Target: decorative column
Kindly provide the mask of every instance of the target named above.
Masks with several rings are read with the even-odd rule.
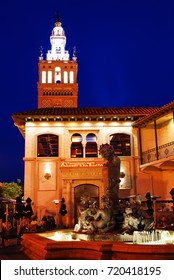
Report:
[[[83,158],[86,158],[86,144],[83,144],[82,142],[83,152]]]
[[[83,154],[83,158],[86,158],[86,138],[85,140],[83,135],[82,142]]]
[[[71,188],[72,180],[67,180],[66,184],[67,188],[67,226],[72,227],[73,216],[72,201],[72,192]]]

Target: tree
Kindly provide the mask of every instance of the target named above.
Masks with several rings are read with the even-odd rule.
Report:
[[[23,192],[23,188],[21,184],[21,180],[19,179],[17,179],[17,182],[13,182],[7,183],[8,182],[0,183],[0,197],[7,198],[17,199],[15,198],[18,196],[20,196],[21,197]]]

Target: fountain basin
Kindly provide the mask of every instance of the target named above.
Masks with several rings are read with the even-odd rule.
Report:
[[[22,237],[22,243],[21,241],[23,251],[30,259],[35,260],[67,260],[71,259],[72,260],[76,259],[87,260],[94,260],[111,259],[111,249],[112,245],[111,243],[101,242],[82,241],[72,240],[67,239],[66,234],[67,236],[67,231],[59,231],[60,234],[65,237],[60,241],[52,240],[55,238],[51,238],[51,233],[54,237],[55,232],[51,232],[39,234],[39,233],[24,234]]]
[[[63,230],[56,232],[62,237],[58,241],[54,239],[55,232],[38,233],[34,233],[24,234],[22,237],[22,242],[21,242],[24,253],[31,259],[36,260],[77,260],[75,259],[83,260],[148,260],[174,260],[174,244],[134,244],[131,242],[98,241],[70,239],[71,231],[69,230]]]

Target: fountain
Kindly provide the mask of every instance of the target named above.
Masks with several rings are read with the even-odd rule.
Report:
[[[81,239],[80,233],[78,240],[74,238],[71,234],[71,230],[62,230],[62,231],[39,233],[24,234],[22,237],[22,245],[24,253],[32,260],[102,260],[154,260],[174,260],[174,235],[172,232],[160,231],[157,233],[162,236],[160,240],[153,240],[143,235],[143,232],[139,232],[140,237],[138,236],[134,237],[134,242],[128,242],[125,235],[125,240],[120,241],[116,239],[112,241],[104,240],[97,240],[97,236],[95,241]]]

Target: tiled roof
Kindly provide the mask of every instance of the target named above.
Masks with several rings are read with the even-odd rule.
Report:
[[[137,120],[133,123],[133,126],[138,127],[144,126],[146,124],[152,122],[152,121],[165,115],[168,113],[173,112],[174,110],[174,100],[169,103],[159,108],[153,112],[149,113],[151,114],[146,115],[143,117]]]
[[[121,116],[129,115],[132,116],[143,116],[148,115],[155,112],[159,110],[159,108],[153,107],[118,107],[114,108],[100,107],[85,107],[87,108],[81,107],[77,107],[79,108],[42,108],[34,110],[31,110],[15,113],[11,116],[14,117],[25,116],[23,117],[32,116],[73,116],[71,115],[78,116],[82,116],[86,115],[91,116],[101,116],[99,115],[108,116],[114,115]]]

